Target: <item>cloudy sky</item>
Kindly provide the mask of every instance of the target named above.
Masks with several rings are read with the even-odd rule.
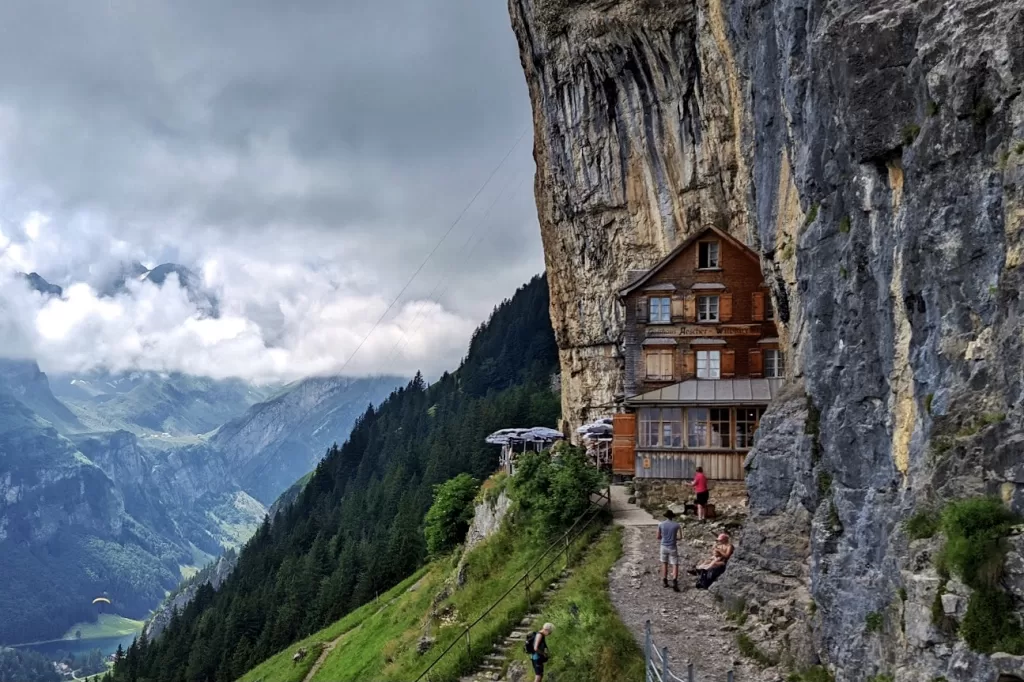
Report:
[[[533,200],[529,102],[504,2],[500,0],[301,0],[223,0],[13,0],[0,4],[0,355],[36,358],[46,372],[137,368],[278,381],[312,374],[426,370],[431,374],[456,366],[472,331],[497,303],[544,266]],[[218,300],[219,317],[207,316],[173,276],[162,287],[132,279],[114,295],[101,296],[126,262],[185,264],[197,274],[205,294]],[[465,214],[355,357],[348,358],[467,206]],[[32,293],[13,273],[35,271],[66,290],[59,300]]]

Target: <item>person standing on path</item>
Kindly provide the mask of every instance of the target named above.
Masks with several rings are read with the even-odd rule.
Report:
[[[670,564],[672,568],[672,586],[674,591],[679,592],[678,581],[678,553],[677,544],[681,536],[681,529],[680,524],[674,521],[675,513],[670,509],[665,513],[666,519],[658,525],[657,537],[659,541],[660,553],[661,571],[664,587],[668,587],[668,571]]]
[[[692,482],[693,489],[696,494],[696,502],[698,518],[700,522],[704,522],[706,517],[706,508],[709,498],[708,483],[702,467],[697,467],[695,475]]]
[[[547,648],[547,638],[551,633],[554,627],[552,623],[545,623],[541,630],[537,632],[534,639],[530,656],[533,669],[535,673],[535,678],[534,682],[541,682],[544,674],[544,666],[548,659]]]

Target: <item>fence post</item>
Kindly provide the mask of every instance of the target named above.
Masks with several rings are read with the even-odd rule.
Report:
[[[569,553],[570,546],[570,542],[568,536],[566,536],[565,541],[565,568],[568,569],[570,564],[570,551]]]
[[[530,583],[529,572],[527,571],[524,578],[524,587],[525,587],[528,610],[532,608],[532,605],[530,591]]]
[[[649,680],[650,676],[651,652],[652,642],[651,623],[649,619],[645,623],[645,645],[644,649],[645,667],[645,680]]]
[[[471,629],[467,628],[466,633],[467,645],[468,665],[472,665],[472,658],[471,645],[470,630]]]
[[[661,651],[662,659],[662,673],[661,678],[662,682],[669,682],[668,671],[669,668],[668,663],[668,654],[667,647],[662,647]]]
[[[695,675],[694,666],[692,662],[688,660],[687,667],[687,676],[688,682],[695,682]]]

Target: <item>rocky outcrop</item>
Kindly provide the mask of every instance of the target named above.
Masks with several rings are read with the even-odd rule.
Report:
[[[209,449],[215,450],[233,470],[234,477],[246,491],[268,506],[301,476],[313,469],[333,443],[342,443],[358,417],[362,415],[369,404],[378,404],[404,380],[385,376],[364,378],[330,377],[312,378],[296,382],[269,400],[254,405],[243,415],[224,424],[210,440],[209,445],[195,448],[195,456],[202,458]]]
[[[175,612],[181,613],[192,600],[201,586],[209,584],[214,590],[218,589],[234,569],[238,559],[236,551],[229,550],[214,562],[200,571],[197,575],[184,583],[158,607],[147,621],[144,629],[147,636],[150,640],[155,639],[166,628]]]
[[[623,320],[614,292],[627,283],[629,270],[650,267],[688,234],[712,224],[746,240],[749,234],[750,176],[746,169],[733,99],[737,96],[733,60],[721,27],[694,3],[665,0],[630,0],[622,2],[566,0],[510,0],[510,10],[534,107],[536,176],[535,188],[551,292],[551,316],[561,354],[563,415],[573,428],[592,417],[604,415],[621,387],[621,359],[618,346]]]
[[[498,532],[511,506],[511,499],[503,489],[497,496],[490,500],[484,499],[477,503],[475,507],[473,520],[467,533],[465,545],[465,552],[467,552],[484,540]]]
[[[929,563],[911,544],[901,524],[914,510],[958,497],[995,493],[1020,512],[1024,506],[1024,340],[1021,333],[1024,250],[1024,4],[1019,0],[949,0],[945,2],[761,0],[509,0],[534,109],[537,202],[552,292],[552,316],[561,350],[565,416],[574,425],[614,397],[620,379],[616,347],[621,319],[614,296],[630,268],[647,266],[696,228],[716,224],[759,249],[790,357],[791,392],[764,420],[749,466],[750,516],[731,575],[734,591],[778,609],[773,627],[796,666],[822,661],[843,681],[892,674],[896,680],[991,679],[1014,665],[1012,657],[973,654],[961,640],[935,638],[918,616],[933,603]]]

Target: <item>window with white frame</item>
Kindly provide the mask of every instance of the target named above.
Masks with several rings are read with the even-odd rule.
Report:
[[[649,322],[654,324],[661,323],[671,323],[671,299],[668,297],[653,297],[649,299]]]
[[[696,352],[696,373],[698,378],[705,379],[720,379],[721,373],[721,352],[717,350],[705,350]]]
[[[716,295],[714,296],[698,296],[698,322],[714,322],[719,320],[720,297]]]
[[[715,269],[720,267],[719,252],[719,242],[715,241],[699,242],[698,253],[698,269]]]
[[[785,366],[783,353],[779,350],[764,350],[764,376],[768,378],[781,378],[785,376]]]
[[[639,435],[638,442],[640,447],[656,447],[677,448],[682,447],[683,419],[681,408],[644,408],[639,411]]]

